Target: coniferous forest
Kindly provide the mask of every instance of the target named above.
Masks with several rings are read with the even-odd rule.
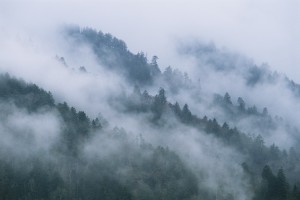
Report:
[[[143,51],[133,52],[127,46],[126,42],[110,34],[94,28],[63,24],[42,52],[40,45],[22,36],[13,49],[10,36],[3,43],[7,51],[0,59],[0,199],[5,200],[204,200],[300,200],[300,127],[298,121],[298,112],[300,96],[300,85],[283,73],[275,70],[266,63],[260,64],[245,56],[219,46],[211,42],[193,42],[179,45],[177,59],[188,60],[175,66],[159,64],[160,55],[149,55]],[[184,70],[191,64],[194,70]],[[57,45],[51,45],[55,39]]]

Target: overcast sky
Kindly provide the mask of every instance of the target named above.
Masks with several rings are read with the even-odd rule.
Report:
[[[164,68],[169,64],[180,69],[181,66],[177,66],[174,57],[177,40],[194,39],[205,41],[212,41],[219,47],[224,46],[234,51],[247,55],[257,63],[268,62],[273,69],[285,73],[300,83],[300,1],[296,0],[186,0],[159,1],[155,0],[101,0],[97,1],[87,0],[34,0],[0,0],[0,31],[12,33],[19,35],[26,34],[33,38],[37,35],[47,37],[44,32],[51,32],[58,24],[78,24],[82,26],[89,26],[104,32],[109,32],[126,42],[130,50],[134,52],[143,51],[150,57],[155,54],[160,58],[159,62]]]

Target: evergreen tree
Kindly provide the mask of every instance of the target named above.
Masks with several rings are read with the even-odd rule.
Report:
[[[152,106],[152,111],[154,114],[154,120],[156,120],[160,118],[164,111],[164,110],[166,107],[167,99],[166,101],[165,90],[162,88],[160,88],[158,95],[155,96],[154,99]]]
[[[226,92],[223,98],[224,102],[227,104],[231,104],[232,106],[232,103],[230,95],[229,96],[228,92]]]
[[[276,178],[273,174],[272,170],[271,169],[267,164],[263,169],[262,174],[263,181],[262,194],[264,198],[263,199],[267,200],[271,200],[277,196],[276,185]]]
[[[244,112],[246,108],[245,109],[245,104],[244,100],[240,97],[238,97],[237,103],[238,101],[238,106],[239,110]]]
[[[176,116],[180,118],[181,114],[181,110],[180,106],[178,102],[176,102],[173,107],[173,110]]]
[[[192,115],[190,110],[189,109],[188,105],[186,104],[185,104],[182,110],[182,115],[181,113],[182,119],[182,121],[187,123],[191,123],[192,121]]]
[[[276,186],[278,199],[281,200],[286,200],[288,195],[288,184],[286,179],[285,174],[282,168],[280,168],[277,175],[277,182]]]

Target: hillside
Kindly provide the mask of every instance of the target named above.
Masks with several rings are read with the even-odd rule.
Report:
[[[266,200],[270,199],[287,200],[300,200],[300,167],[299,130],[296,115],[289,113],[299,98],[299,85],[282,74],[274,72],[264,65],[259,66],[246,57],[218,48],[211,44],[197,44],[193,46],[180,47],[179,57],[194,57],[196,71],[192,74],[170,66],[162,70],[157,61],[158,57],[154,55],[150,62],[145,53],[141,52],[136,54],[129,51],[125,42],[111,35],[89,28],[69,26],[63,28],[62,36],[63,44],[68,49],[50,59],[52,69],[47,66],[41,70],[43,78],[17,69],[0,74],[0,133],[2,139],[0,145],[0,199],[108,199],[164,199],[193,200],[200,199],[213,200],[217,199],[230,200]],[[279,103],[273,101],[278,91],[291,95],[286,97],[284,107],[278,107]],[[91,58],[83,53],[87,48]],[[79,58],[83,58],[82,63],[75,63]]]

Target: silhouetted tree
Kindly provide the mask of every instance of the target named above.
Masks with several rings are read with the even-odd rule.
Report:
[[[155,96],[154,99],[152,106],[152,111],[154,114],[154,120],[156,120],[160,118],[164,111],[164,110],[166,107],[167,99],[166,101],[165,90],[162,88],[160,88],[158,95]]]
[[[277,194],[279,200],[286,200],[288,195],[288,184],[286,179],[285,174],[282,168],[280,168],[277,175],[277,182],[276,186]]]
[[[225,103],[228,104],[232,104],[231,98],[229,94],[226,92],[223,98]]]
[[[186,103],[183,107],[181,117],[182,117],[182,121],[187,123],[191,123],[192,121],[192,114],[190,110],[189,109],[188,105]]]
[[[239,110],[244,112],[246,108],[245,107],[245,102],[244,101],[240,96],[237,101],[238,102],[238,106]]]

